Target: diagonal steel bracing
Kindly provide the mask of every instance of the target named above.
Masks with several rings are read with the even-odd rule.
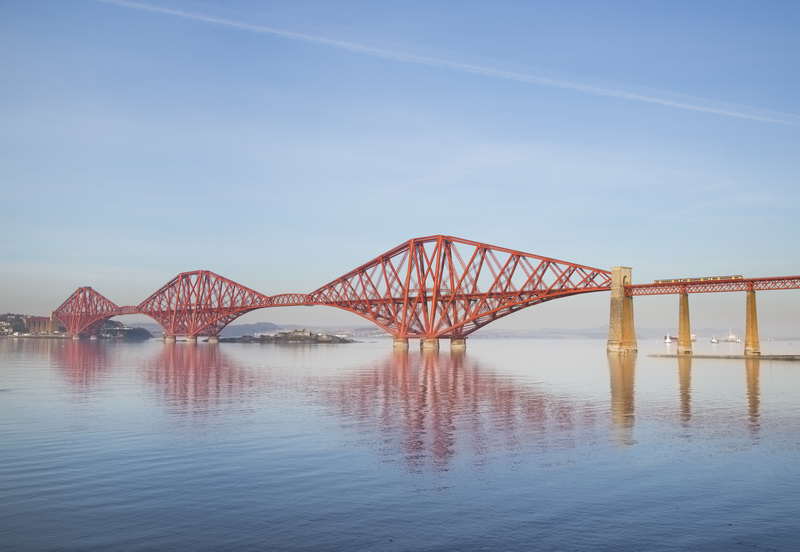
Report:
[[[229,323],[243,314],[259,308],[300,305],[327,305],[358,314],[396,337],[464,337],[495,320],[527,307],[558,298],[610,289],[610,271],[450,236],[436,235],[409,240],[308,294],[284,294],[268,296],[209,271],[201,270],[181,273],[135,307],[119,307],[90,288],[79,288],[55,313],[73,335],[89,333],[105,320],[119,314],[144,313],[160,323],[168,335],[216,335]]]

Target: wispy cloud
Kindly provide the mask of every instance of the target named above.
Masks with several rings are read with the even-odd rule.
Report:
[[[363,44],[301,33],[263,25],[259,25],[192,12],[128,0],[96,0],[103,3],[144,11],[163,14],[181,18],[294,40],[318,44],[363,55],[399,62],[435,67],[493,78],[501,79],[536,85],[576,91],[592,95],[658,105],[666,107],[768,123],[795,125],[800,121],[800,117],[792,114],[770,112],[742,106],[732,108],[708,100],[684,101],[666,97],[592,85],[578,82],[556,79],[525,73],[505,70],[493,67],[459,62],[441,58],[422,56],[368,46]]]

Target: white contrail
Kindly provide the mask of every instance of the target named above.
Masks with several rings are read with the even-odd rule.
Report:
[[[674,100],[667,98],[555,79],[483,66],[452,61],[444,59],[410,54],[377,48],[357,43],[327,38],[261,25],[257,25],[196,13],[153,5],[130,0],[96,0],[103,3],[140,10],[170,15],[192,20],[291,39],[324,45],[356,53],[394,61],[442,68],[485,76],[526,83],[577,91],[594,95],[654,104],[674,108],[762,122],[790,125],[797,125],[796,115],[788,114],[761,114]]]

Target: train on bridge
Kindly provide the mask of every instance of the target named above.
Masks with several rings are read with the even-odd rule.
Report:
[[[659,284],[662,283],[684,283],[707,282],[730,280],[735,280],[744,279],[743,275],[729,275],[725,276],[715,276],[693,277],[682,278],[662,279],[657,279],[653,282]]]

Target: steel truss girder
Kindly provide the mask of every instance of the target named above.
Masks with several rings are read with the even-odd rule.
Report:
[[[80,288],[55,313],[74,335],[94,331],[102,321],[119,314],[146,314],[160,323],[168,335],[216,335],[231,321],[252,310],[268,307],[326,305],[358,314],[396,337],[464,337],[495,320],[527,307],[558,298],[610,289],[610,271],[450,236],[436,235],[407,241],[308,294],[299,293],[268,296],[209,271],[203,270],[181,273],[136,306],[119,307],[89,288]]]
[[[207,270],[199,270],[179,274],[137,306],[138,312],[152,317],[162,325],[168,335],[183,335],[195,337],[201,335],[217,335],[228,324],[240,316],[255,309],[270,306],[270,297]]]
[[[80,287],[61,304],[52,314],[63,323],[69,333],[76,336],[87,333],[95,333],[107,319],[111,318],[120,309],[117,305],[90,287]]]
[[[728,292],[775,290],[800,289],[800,276],[786,276],[782,277],[745,278],[709,281],[705,282],[688,282],[637,284],[625,286],[626,295],[631,296],[656,295],[688,293],[705,293]]]
[[[372,321],[393,335],[400,337],[464,337],[494,320],[526,307],[559,297],[610,289],[610,271],[448,236],[438,235],[409,240],[309,294],[313,304],[333,306],[356,313]]]

